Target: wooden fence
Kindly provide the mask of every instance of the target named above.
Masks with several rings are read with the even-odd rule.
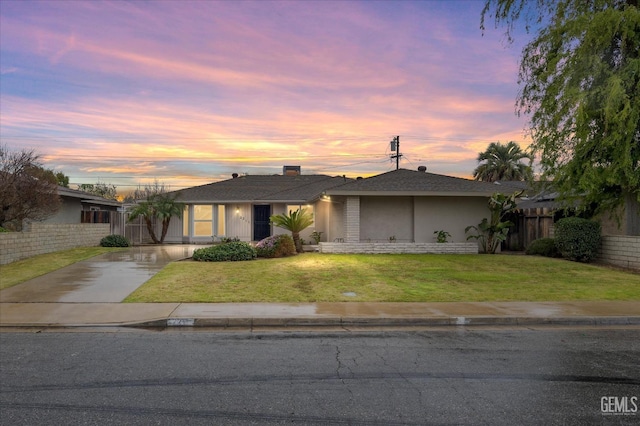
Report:
[[[553,237],[554,221],[553,210],[549,208],[531,208],[518,211],[505,218],[515,224],[511,227],[507,239],[503,245],[503,249],[508,250],[524,250],[532,241],[542,238]]]

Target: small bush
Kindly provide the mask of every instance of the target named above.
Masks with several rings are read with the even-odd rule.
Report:
[[[541,239],[534,240],[527,248],[525,252],[528,255],[537,255],[549,257],[561,257],[555,244],[555,240],[552,238],[539,238]]]
[[[112,234],[102,238],[100,242],[100,246],[105,247],[127,247],[132,246],[130,242],[126,237],[119,235]]]
[[[4,228],[0,226],[0,233],[5,232],[10,232],[9,230]]]
[[[585,262],[589,262],[595,258],[600,244],[600,233],[601,229],[599,223],[585,219],[574,217],[570,217],[559,220],[555,226],[555,242],[559,252],[563,257],[574,261]]]
[[[195,250],[193,254],[193,259],[197,261],[243,261],[256,259],[257,255],[256,250],[249,244],[245,242],[237,242],[237,241]]]
[[[234,238],[228,237],[220,237],[220,242],[223,244],[225,244],[233,242],[240,242],[241,240],[237,237],[232,237]]]
[[[295,255],[297,252],[292,237],[288,235],[283,234],[281,235],[276,235],[265,238],[256,244],[256,249],[258,257],[275,258]]]

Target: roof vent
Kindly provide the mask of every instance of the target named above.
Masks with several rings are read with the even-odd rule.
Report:
[[[285,166],[287,165],[283,166],[283,175],[288,176],[297,176],[301,174],[301,166]]]
[[[237,177],[239,176],[238,173],[233,173],[232,176],[233,179],[239,178]]]
[[[418,169],[418,171],[422,172],[426,172],[427,171],[427,167],[425,166],[419,166]]]

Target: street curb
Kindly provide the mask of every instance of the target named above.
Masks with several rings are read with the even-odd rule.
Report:
[[[417,327],[504,326],[613,326],[640,325],[640,316],[601,316],[547,317],[487,316],[451,316],[449,317],[240,317],[198,318],[158,318],[153,320],[136,322],[90,323],[82,324],[45,323],[0,324],[0,328],[77,328],[123,327],[134,328],[210,328],[214,329],[241,328],[291,328],[300,327],[304,328],[323,327],[358,328],[375,327],[379,328],[390,327]]]

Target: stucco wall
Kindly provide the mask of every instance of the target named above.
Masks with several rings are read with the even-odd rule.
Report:
[[[18,232],[0,233],[0,264],[5,264],[38,255],[78,247],[97,246],[103,237],[109,235],[110,229],[110,224],[61,224],[31,223],[29,231]]]
[[[323,241],[332,242],[345,238],[344,227],[344,197],[333,197],[330,203],[329,220],[329,226],[328,233]]]
[[[396,242],[435,243],[434,231],[444,230],[450,234],[449,242],[466,243],[466,235],[464,231],[467,226],[476,225],[484,218],[490,218],[486,197],[371,197],[363,196],[360,200],[360,242],[389,242],[389,238],[395,236]]]
[[[640,270],[640,236],[624,236],[616,235],[614,236],[603,236],[601,248],[598,259],[603,262],[630,269]]]
[[[472,225],[476,226],[485,218],[490,219],[490,213],[487,203],[488,197],[415,197],[415,242],[435,242],[434,232],[443,230],[451,234],[448,242],[466,242],[465,227]]]
[[[387,253],[398,254],[402,253],[413,254],[424,254],[428,253],[439,254],[451,253],[460,254],[478,254],[478,245],[474,243],[377,243],[352,243],[347,242],[343,243],[320,243],[320,253],[368,253],[372,254],[381,253]]]
[[[64,224],[81,223],[81,218],[82,204],[80,199],[76,199],[68,197],[63,198],[64,201],[61,205],[60,209],[56,213],[56,214],[46,219],[41,223],[66,223]]]

